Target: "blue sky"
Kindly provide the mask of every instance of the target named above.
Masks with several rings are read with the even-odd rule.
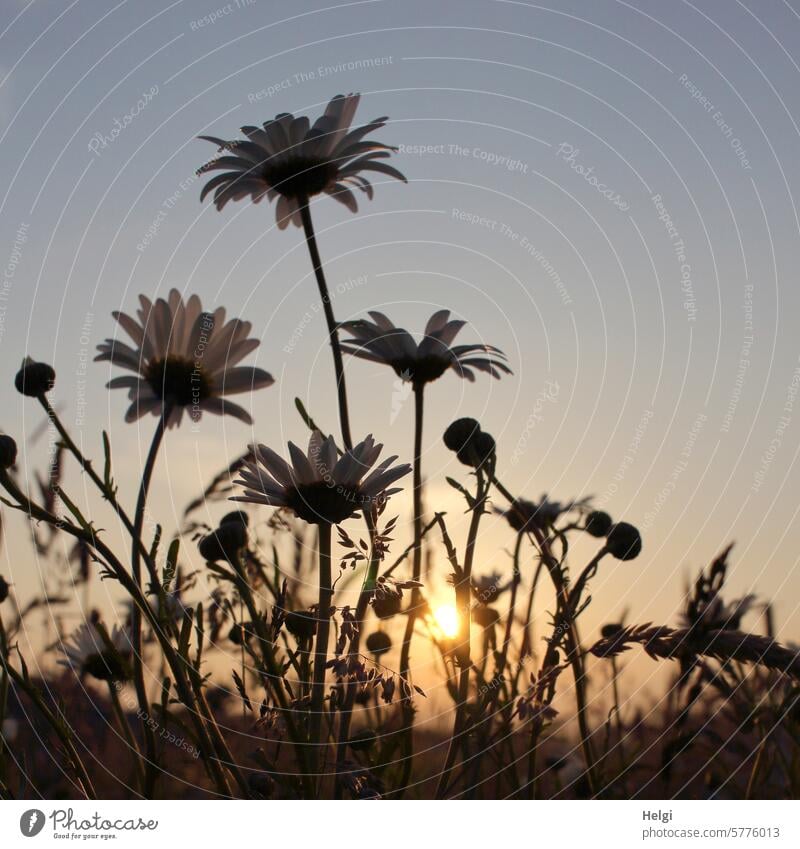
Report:
[[[435,309],[448,308],[469,322],[462,341],[486,340],[507,352],[515,376],[469,385],[448,374],[430,390],[424,443],[429,505],[447,506],[458,533],[460,506],[443,482],[445,474],[461,474],[439,437],[455,415],[475,415],[500,442],[502,478],[527,497],[598,495],[609,512],[644,528],[645,554],[632,564],[609,563],[601,572],[586,620],[593,626],[629,608],[638,620],[674,621],[686,577],[735,539],[730,595],[754,591],[773,602],[786,638],[800,633],[797,598],[800,420],[797,262],[800,8],[796,2],[479,2],[224,2],[2,3],[4,27],[0,36],[0,256],[3,260],[0,391],[3,429],[21,439],[40,423],[38,407],[14,394],[12,378],[24,353],[53,362],[59,375],[55,396],[88,452],[99,455],[101,429],[108,429],[115,447],[117,478],[135,501],[135,478],[154,423],[124,424],[125,394],[106,392],[107,364],[86,364],[87,353],[114,330],[111,309],[133,309],[139,292],[156,296],[174,286],[252,321],[263,343],[252,360],[275,375],[276,385],[252,397],[256,428],[207,416],[200,431],[169,434],[152,507],[169,527],[201,483],[254,437],[275,447],[307,436],[292,401],[300,395],[318,420],[336,428],[331,364],[307,255],[298,230],[276,231],[273,208],[237,203],[220,214],[200,201],[194,170],[215,152],[198,134],[235,137],[238,127],[287,111],[315,116],[337,92],[362,91],[358,119],[391,116],[379,139],[402,147],[394,160],[410,183],[376,180],[376,196],[354,216],[327,199],[313,206],[321,248],[340,321],[377,308],[417,332]],[[356,434],[372,432],[405,459],[411,454],[412,403],[399,401],[393,375],[375,365],[348,363]],[[478,572],[507,567],[508,534],[490,519],[481,540]],[[19,583],[36,583],[23,547],[6,538],[6,568]],[[30,451],[30,468],[47,460],[42,442]]]

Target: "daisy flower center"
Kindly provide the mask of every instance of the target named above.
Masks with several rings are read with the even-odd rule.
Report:
[[[304,521],[315,524],[324,523],[337,524],[348,518],[363,506],[363,499],[357,490],[334,485],[326,482],[315,482],[317,483],[299,485],[287,493],[287,505]]]
[[[194,405],[208,398],[211,393],[210,381],[203,369],[197,366],[193,360],[181,357],[171,356],[151,361],[146,367],[145,377],[153,391],[159,399],[170,402],[180,407]]]
[[[295,198],[303,196],[310,197],[320,193],[335,180],[338,170],[336,163],[325,160],[319,160],[302,157],[291,157],[286,162],[267,165],[264,174],[264,178],[277,192],[286,197]]]
[[[441,377],[450,366],[450,362],[442,356],[430,356],[421,358],[404,358],[395,360],[392,364],[395,371],[400,377],[415,383],[429,383]]]
[[[124,680],[126,677],[126,672],[122,663],[121,658],[110,650],[88,656],[82,666],[83,671],[101,681]]]

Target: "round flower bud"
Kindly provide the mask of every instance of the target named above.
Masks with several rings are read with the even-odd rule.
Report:
[[[391,638],[384,631],[377,631],[372,633],[367,637],[366,644],[366,649],[377,657],[390,651],[392,644]]]
[[[494,456],[496,449],[496,444],[494,438],[488,433],[481,431],[473,440],[471,448],[471,453],[473,460],[472,465],[477,468],[484,464]]]
[[[500,618],[498,611],[494,608],[487,605],[478,605],[472,609],[472,617],[473,621],[484,628],[489,628],[497,624]]]
[[[56,376],[53,368],[48,364],[34,361],[30,358],[26,358],[23,363],[15,378],[15,387],[21,394],[31,397],[37,397],[47,392],[53,388]]]
[[[237,521],[229,521],[200,540],[198,547],[200,553],[207,561],[216,562],[222,560],[228,562],[233,562],[242,548],[247,544],[247,528]]]
[[[613,521],[609,514],[603,511],[593,511],[586,517],[585,530],[592,536],[597,538],[606,537],[611,529]]]
[[[15,464],[17,455],[17,446],[15,440],[8,435],[2,434],[0,437],[0,468],[5,469],[9,469]]]
[[[365,728],[357,732],[348,740],[348,744],[353,751],[366,751],[372,748],[375,744],[377,740],[377,735],[375,731],[369,728]]]
[[[447,448],[454,452],[458,452],[466,446],[481,430],[480,425],[474,418],[460,418],[451,423],[446,430],[443,437],[443,441]]]
[[[286,614],[285,621],[285,625],[288,631],[299,640],[305,640],[310,638],[316,633],[316,619],[313,614],[306,611],[294,611]]]
[[[390,619],[399,613],[401,609],[401,599],[399,595],[391,594],[381,596],[377,596],[373,599],[372,604],[373,610],[378,617],[383,620]]]
[[[236,645],[240,646],[248,642],[256,636],[255,629],[252,623],[236,623],[232,626],[228,635],[229,639]]]
[[[249,517],[247,513],[241,510],[237,510],[228,513],[224,516],[222,518],[219,523],[220,526],[231,523],[238,523],[248,528],[249,523]]]
[[[624,522],[620,522],[612,526],[607,536],[606,545],[610,553],[618,559],[625,561],[635,559],[642,551],[642,540],[639,531],[631,524]]]
[[[0,575],[0,603],[4,602],[8,598],[9,594],[9,588],[10,586],[4,578]]]

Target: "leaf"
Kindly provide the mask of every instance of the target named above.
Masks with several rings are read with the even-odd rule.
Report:
[[[171,584],[175,576],[177,568],[178,555],[180,546],[180,539],[176,537],[172,542],[168,550],[162,580],[164,591],[166,593],[170,591]]]
[[[243,700],[246,707],[250,712],[253,712],[253,708],[244,683],[241,678],[235,670],[232,670],[233,678],[238,691]]]
[[[303,403],[298,396],[295,399],[295,406],[301,418],[308,428],[313,431],[319,429],[316,424],[308,413]]]
[[[180,635],[178,649],[179,655],[188,661],[188,652],[191,635],[193,616],[194,611],[190,610],[185,611]]]
[[[196,609],[195,622],[198,642],[195,663],[196,668],[200,669],[202,658],[202,654],[204,646],[204,638],[205,634],[204,629],[204,608],[202,602],[199,602]]]
[[[105,430],[102,432],[104,455],[104,474],[103,479],[106,487],[110,494],[114,495],[116,491],[112,474],[111,447],[110,440],[107,432]]]
[[[474,508],[476,502],[473,496],[468,492],[464,486],[454,479],[450,477],[446,477],[447,483],[461,493],[465,498],[470,508]]]

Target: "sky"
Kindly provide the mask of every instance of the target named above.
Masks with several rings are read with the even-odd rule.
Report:
[[[215,151],[197,135],[238,136],[238,128],[287,112],[317,116],[335,93],[362,92],[357,121],[390,116],[377,138],[400,148],[392,161],[408,178],[408,185],[377,176],[375,196],[354,215],[327,198],[312,205],[337,319],[356,318],[375,308],[415,333],[442,307],[468,322],[458,341],[484,341],[504,349],[515,374],[497,382],[481,374],[473,385],[448,373],[427,392],[424,449],[427,505],[448,511],[456,539],[464,545],[463,505],[444,477],[468,478],[440,441],[443,430],[457,416],[475,416],[500,444],[499,473],[510,490],[535,500],[545,491],[558,501],[593,495],[604,510],[641,528],[645,551],[632,563],[604,560],[584,622],[587,635],[627,611],[628,621],[675,623],[688,579],[733,540],[728,597],[754,593],[772,603],[781,638],[800,639],[798,580],[800,401],[798,251],[800,3],[794,2],[631,2],[404,1],[322,2],[18,2],[0,1],[0,262],[0,425],[24,446],[23,475],[47,465],[48,438],[26,443],[43,422],[38,405],[15,394],[12,379],[24,354],[53,363],[58,375],[53,397],[80,445],[100,459],[102,429],[109,432],[122,499],[131,506],[155,419],[125,425],[126,393],[105,390],[109,364],[92,362],[95,346],[116,332],[111,310],[134,311],[139,292],[155,298],[174,287],[250,321],[262,344],[249,361],[271,372],[277,383],[246,400],[256,425],[206,416],[199,429],[170,432],[156,472],[151,510],[170,529],[202,484],[254,439],[278,449],[308,436],[292,402],[299,396],[324,428],[337,429],[332,366],[313,276],[300,230],[277,231],[273,207],[242,202],[219,211],[198,201],[202,182],[193,174]],[[412,453],[413,400],[385,367],[347,362],[354,433],[372,433],[405,461]],[[21,593],[34,592],[41,576],[23,531],[5,536],[2,565]],[[508,569],[509,532],[500,517],[489,516],[482,526],[476,573]],[[399,496],[398,550],[410,536],[409,498]],[[572,549],[576,568],[595,551],[584,539]],[[81,477],[69,474],[79,501],[90,496]],[[213,505],[206,518],[219,519],[225,505]]]

